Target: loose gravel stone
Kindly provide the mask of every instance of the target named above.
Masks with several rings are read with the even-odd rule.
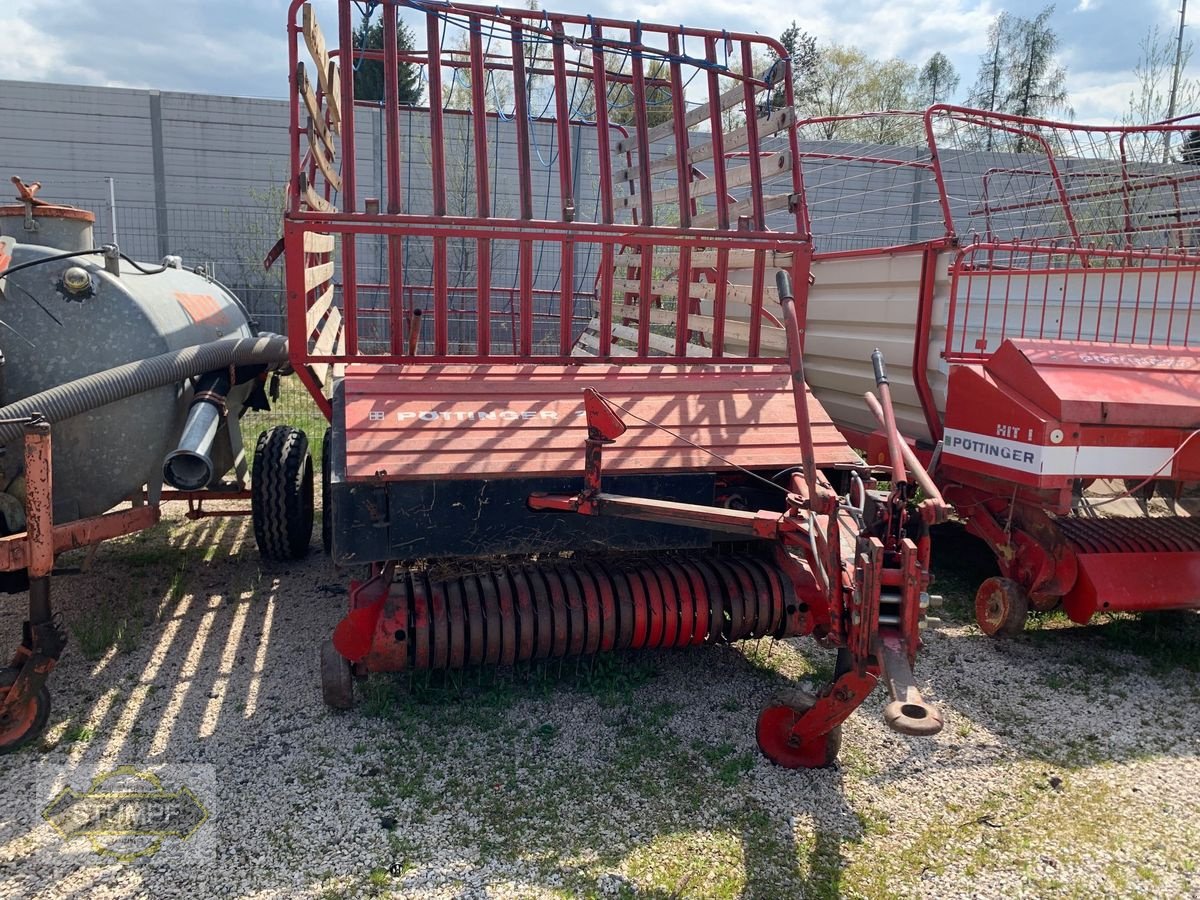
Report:
[[[954,622],[932,633],[917,665],[922,688],[945,710],[946,729],[932,740],[907,739],[884,728],[879,691],[845,724],[842,761],[829,771],[784,771],[760,757],[753,738],[757,709],[788,679],[807,679],[831,657],[808,641],[784,642],[542,666],[514,674],[467,673],[445,682],[408,675],[362,682],[355,710],[334,713],[321,704],[316,651],[340,618],[348,573],[336,572],[319,553],[288,567],[260,560],[247,520],[180,522],[103,546],[87,574],[56,579],[53,592],[73,638],[51,682],[55,708],[42,741],[1,760],[0,897],[344,897],[497,898],[662,896],[791,898],[813,893],[871,897],[1200,896],[1200,691],[1195,670],[1111,647],[1099,629],[1072,629],[999,643]],[[97,854],[83,837],[64,840],[42,813],[66,787],[86,793],[92,778],[120,767],[160,774],[167,789],[192,788],[209,817],[187,841],[166,835],[158,852],[128,862]],[[87,660],[81,648],[113,616],[126,622],[116,646]],[[0,612],[0,636],[17,641],[26,601],[14,595]]]

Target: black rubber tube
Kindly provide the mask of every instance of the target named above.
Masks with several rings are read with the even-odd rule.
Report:
[[[132,362],[59,385],[0,408],[0,420],[27,418],[34,413],[40,413],[53,424],[132,396],[162,387],[224,367],[258,364],[282,364],[288,360],[287,338],[276,335],[265,335],[260,337],[225,339],[184,348],[157,356]],[[0,446],[22,438],[22,424],[0,424]]]

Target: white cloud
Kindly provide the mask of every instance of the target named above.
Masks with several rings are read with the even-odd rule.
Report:
[[[1098,4],[1097,0],[1079,0],[1075,8],[1074,12],[1086,12],[1096,8]]]

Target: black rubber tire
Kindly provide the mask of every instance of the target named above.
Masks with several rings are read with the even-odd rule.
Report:
[[[36,739],[46,727],[51,709],[50,695],[47,687],[44,683],[31,702],[33,709],[27,704],[20,719],[11,723],[0,723],[4,728],[0,735],[0,754],[6,754],[14,751]],[[16,680],[20,670],[14,668],[5,668],[0,671],[0,690],[6,691]]]
[[[320,653],[320,666],[323,700],[330,707],[336,709],[350,709],[354,704],[353,681],[350,663],[339,654],[331,640],[327,640],[322,645]]]
[[[331,478],[331,429],[327,428],[324,435],[321,454],[322,476],[322,544],[327,555],[332,555],[332,525]]]
[[[251,484],[251,509],[256,541],[262,556],[266,559],[284,561],[302,559],[308,552],[314,521],[314,498],[313,465],[304,431],[288,426],[277,426],[260,434],[257,442]]]

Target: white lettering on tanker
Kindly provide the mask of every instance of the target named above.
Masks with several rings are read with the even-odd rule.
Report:
[[[946,428],[943,439],[943,451],[945,455],[1043,476],[1122,477],[1144,477],[1171,474],[1172,448],[1124,446],[1043,446],[1018,442],[976,433]]]

